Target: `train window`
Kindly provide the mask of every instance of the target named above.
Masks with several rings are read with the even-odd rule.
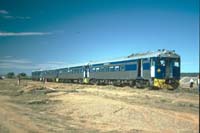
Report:
[[[155,62],[152,58],[151,61],[151,66],[155,66]]]
[[[68,73],[72,73],[72,69],[68,69]]]
[[[101,67],[99,67],[98,70],[99,73],[101,71]]]
[[[106,67],[108,66],[104,67],[104,72],[108,72],[108,67]]]
[[[104,67],[101,67],[100,70],[100,72],[104,72]]]
[[[160,64],[161,66],[165,66],[165,60],[160,60]]]
[[[175,67],[179,67],[179,62],[175,61],[174,64]]]
[[[123,64],[120,68],[120,71],[124,71],[125,69],[124,65]]]
[[[97,67],[96,70],[96,72],[99,72],[100,68]]]
[[[93,72],[95,72],[95,68],[93,66],[92,71]]]
[[[114,67],[112,66],[110,66],[109,69],[110,72],[113,72],[114,71]]]
[[[115,71],[119,71],[120,70],[119,66],[115,66]]]

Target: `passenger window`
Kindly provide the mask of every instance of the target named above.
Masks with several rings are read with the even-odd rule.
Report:
[[[92,68],[92,72],[95,72],[95,68]]]
[[[115,66],[115,71],[119,71],[119,66]]]
[[[97,67],[96,70],[96,72],[99,72],[100,68]]]
[[[99,72],[103,71],[102,70],[101,66],[100,68],[99,66]]]
[[[114,67],[112,66],[110,66],[109,69],[110,72],[113,72],[114,71]]]
[[[72,73],[72,70],[70,69],[68,69],[68,73]]]
[[[104,67],[104,72],[108,72],[108,67]]]
[[[123,65],[119,68],[121,68],[120,71],[124,71],[125,69],[124,65]]]

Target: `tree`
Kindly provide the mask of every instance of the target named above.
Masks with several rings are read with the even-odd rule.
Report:
[[[15,77],[15,73],[14,72],[11,72],[7,73],[6,77],[9,78],[14,78]]]
[[[23,73],[20,73],[16,76],[19,78],[23,78],[24,79],[28,78],[27,74],[22,72]]]
[[[19,73],[18,76],[23,77],[27,77],[27,74],[25,73]]]

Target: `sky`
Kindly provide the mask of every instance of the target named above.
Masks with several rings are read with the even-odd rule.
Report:
[[[70,64],[78,64],[93,61],[127,56],[133,53],[140,53],[150,51],[156,51],[160,49],[175,50],[181,57],[181,72],[199,72],[199,0],[0,0],[0,74],[5,74],[12,71],[16,73],[25,72],[29,74],[34,70],[64,67]]]

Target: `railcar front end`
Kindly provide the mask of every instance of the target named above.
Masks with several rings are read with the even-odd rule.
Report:
[[[157,57],[156,59],[155,57],[153,63],[156,63],[151,66],[153,66],[152,71],[154,71],[155,75],[152,77],[153,83],[153,87],[160,88],[175,89],[179,86],[180,74],[180,57]]]

